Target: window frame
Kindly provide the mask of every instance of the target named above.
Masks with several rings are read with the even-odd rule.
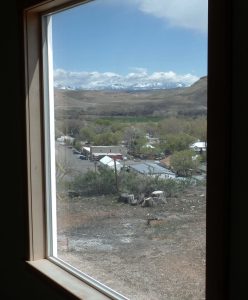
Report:
[[[226,287],[228,280],[228,253],[229,239],[228,235],[229,223],[230,179],[231,120],[231,109],[232,81],[230,64],[231,58],[231,13],[232,9],[230,3],[223,0],[217,2],[213,0],[208,0],[209,4],[208,57],[208,145],[207,203],[206,288],[206,299],[228,299],[228,291]],[[27,164],[27,182],[29,230],[29,251],[27,263],[31,268],[37,270],[61,289],[67,291],[73,297],[79,299],[116,299],[113,295],[108,295],[87,283],[80,280],[54,261],[48,259],[47,245],[48,241],[46,212],[47,208],[46,198],[45,177],[46,168],[43,164],[45,156],[43,145],[45,130],[43,126],[44,108],[42,104],[44,87],[42,49],[44,42],[42,35],[41,15],[78,5],[92,0],[49,0],[47,1],[35,1],[39,4],[23,8],[24,32],[23,40],[24,52],[26,120]],[[216,159],[215,147],[216,143],[221,143],[226,150],[223,157],[218,160],[218,171],[227,174],[221,178],[218,186],[215,185],[219,177],[216,173],[215,163]],[[218,120],[218,127],[210,120]],[[217,97],[220,101],[216,104]],[[217,81],[219,85],[215,86]]]

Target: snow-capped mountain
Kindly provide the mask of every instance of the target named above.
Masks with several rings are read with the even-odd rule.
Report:
[[[132,73],[128,73],[127,75],[121,75],[116,73],[108,72],[101,73],[99,72],[70,72],[59,69],[54,71],[54,86],[59,89],[74,90],[143,90],[166,89],[185,87],[190,86],[200,78],[190,74],[179,75],[172,71],[166,72],[155,72],[150,74],[144,69],[139,69]]]

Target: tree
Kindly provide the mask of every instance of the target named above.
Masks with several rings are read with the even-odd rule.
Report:
[[[155,137],[158,135],[158,127],[157,123],[155,123],[150,121],[146,123],[145,124],[144,128],[145,130],[150,136]]]
[[[158,127],[158,129],[160,136],[169,135],[176,135],[185,132],[185,131],[187,124],[186,120],[182,118],[174,117],[169,117],[159,122]]]
[[[170,154],[175,153],[173,152],[186,150],[190,147],[188,146],[195,141],[195,138],[189,135],[184,133],[179,133],[181,134],[171,134],[166,136],[162,145],[161,144],[161,148],[163,147],[165,151],[166,152]]]
[[[80,141],[76,139],[75,139],[73,144],[74,148],[78,150],[79,151],[81,151],[82,145]]]
[[[79,136],[81,140],[85,140],[89,142],[89,143],[94,139],[96,134],[95,133],[93,129],[94,128],[88,127],[84,127],[80,129]]]
[[[121,137],[117,131],[117,133],[107,132],[106,133],[100,134],[95,135],[95,136],[92,141],[94,144],[95,145],[118,145],[120,143]]]
[[[190,121],[188,125],[187,131],[190,135],[195,137],[195,138],[205,142],[207,141],[207,121],[206,117],[202,117]]]
[[[200,160],[199,156],[196,156],[194,152],[190,150],[182,150],[184,151],[179,151],[174,153],[171,157],[171,166],[178,176],[191,176],[192,174],[196,169],[199,166]]]
[[[124,134],[124,138],[126,142],[129,152],[133,154],[134,155],[136,155],[140,153],[142,146],[144,146],[146,142],[145,133],[140,129],[133,126],[131,127],[126,129]]]

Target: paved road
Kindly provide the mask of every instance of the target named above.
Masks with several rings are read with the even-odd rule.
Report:
[[[56,161],[60,168],[64,170],[70,169],[74,175],[84,174],[85,173],[89,170],[95,170],[95,166],[94,162],[87,160],[82,160],[80,159],[78,154],[73,154],[73,149],[67,147],[56,142]]]
[[[73,173],[73,176],[86,173],[89,170],[96,170],[97,166],[100,162],[95,163],[89,160],[82,160],[80,159],[78,154],[73,154],[73,149],[69,148],[67,147],[69,146],[62,145],[57,142],[56,143],[56,161],[60,166],[62,170],[70,169],[72,172],[70,177],[71,177]],[[148,162],[150,162],[154,163],[156,161],[152,160],[127,160],[125,161],[121,161],[122,164],[127,166],[137,164]],[[68,177],[67,175],[67,179],[69,179]]]

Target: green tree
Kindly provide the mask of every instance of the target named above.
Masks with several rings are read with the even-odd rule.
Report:
[[[199,118],[191,120],[188,122],[187,131],[188,134],[195,137],[195,138],[205,142],[207,141],[207,121],[206,117],[199,117]]]
[[[73,143],[74,148],[78,150],[79,151],[81,151],[82,146],[80,141],[77,139],[75,139]]]
[[[192,174],[196,169],[199,166],[200,160],[199,156],[196,156],[194,152],[190,150],[182,150],[184,151],[175,152],[171,157],[171,166],[178,176],[191,176]]]
[[[124,133],[124,138],[126,142],[129,152],[133,154],[133,155],[137,155],[141,153],[140,152],[143,145],[144,146],[146,142],[145,133],[139,128],[137,128],[133,126],[130,126],[132,127],[126,129]]]
[[[105,132],[107,133],[99,134],[95,135],[93,140],[94,145],[104,145],[102,146],[109,145],[118,145],[120,143],[121,137],[119,134],[120,133]]]
[[[169,154],[171,154],[177,151],[181,151],[189,149],[189,145],[195,141],[195,138],[189,135],[184,133],[179,133],[181,134],[171,134],[166,136],[161,144],[161,148],[164,148],[164,151],[168,153]]]
[[[94,130],[92,129],[94,128],[88,127],[84,127],[80,129],[79,136],[81,140],[85,140],[89,142],[90,143],[93,139],[94,141],[95,135],[96,135]]]
[[[160,136],[169,135],[176,135],[185,132],[187,125],[187,123],[185,119],[183,118],[173,117],[169,117],[159,122],[158,127],[158,131],[160,135]]]
[[[142,153],[142,149],[143,147],[146,143],[146,138],[143,136],[138,136],[132,140],[131,147],[131,151],[136,157],[136,155],[140,155]]]

